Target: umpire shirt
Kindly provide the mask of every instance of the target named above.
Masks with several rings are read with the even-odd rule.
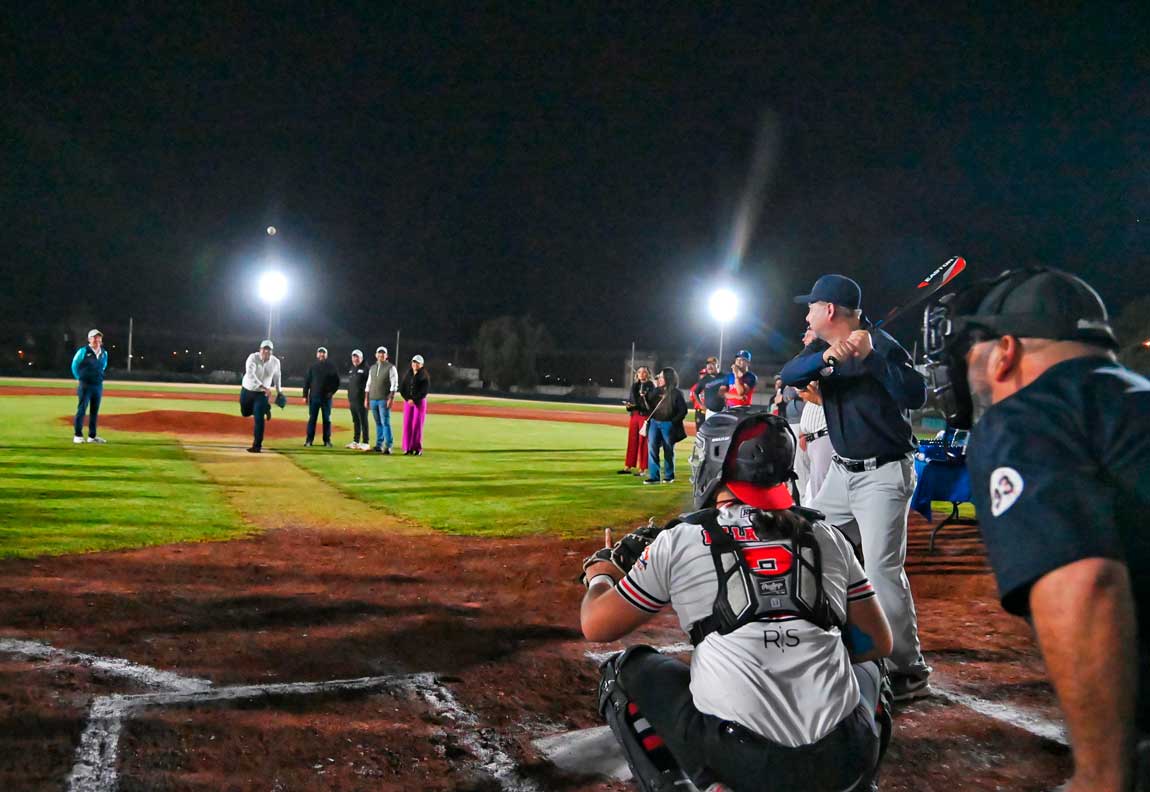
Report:
[[[1028,616],[1030,587],[1049,572],[1082,559],[1097,557],[1126,562],[1137,612],[1140,687],[1136,722],[1142,732],[1150,731],[1150,535],[1145,520],[1150,508],[1150,382],[1104,356],[1069,359],[1050,368],[1028,386],[989,408],[976,424],[968,445],[968,468],[981,531],[996,577],[1003,608],[1019,616]]]
[[[803,387],[813,379],[819,379],[828,431],[835,452],[842,457],[858,460],[881,457],[891,460],[915,450],[916,446],[911,424],[904,411],[921,408],[927,399],[925,378],[913,368],[909,354],[896,340],[883,330],[863,327],[871,332],[873,350],[865,359],[849,358],[830,370],[821,357],[829,345],[820,340],[814,342],[783,367],[781,375],[785,384]]]

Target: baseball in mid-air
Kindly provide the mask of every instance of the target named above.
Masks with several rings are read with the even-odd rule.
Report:
[[[277,232],[276,226],[268,226],[266,230],[267,235],[271,236],[275,236]]]

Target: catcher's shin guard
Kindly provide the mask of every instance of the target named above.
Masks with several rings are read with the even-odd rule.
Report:
[[[691,788],[690,783],[669,750],[628,696],[620,683],[619,670],[634,653],[657,651],[650,646],[640,645],[631,648],[604,661],[600,668],[601,674],[598,692],[598,707],[623,751],[636,783],[643,792],[674,792]]]

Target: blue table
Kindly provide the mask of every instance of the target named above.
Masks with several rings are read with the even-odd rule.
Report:
[[[930,522],[933,517],[931,501],[951,502],[952,508],[951,514],[932,529],[928,551],[933,554],[936,536],[943,527],[949,524],[977,525],[977,520],[958,517],[959,503],[971,502],[971,483],[964,456],[949,457],[945,459],[926,459],[921,452],[915,455],[915,468],[918,481],[910,503],[911,507],[922,514]]]

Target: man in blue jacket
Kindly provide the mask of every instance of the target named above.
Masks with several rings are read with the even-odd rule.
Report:
[[[83,428],[84,418],[90,407],[89,428],[87,443],[106,443],[104,439],[97,436],[97,422],[102,396],[104,373],[107,367],[108,359],[107,351],[102,346],[103,334],[97,329],[91,329],[88,334],[88,345],[79,349],[74,356],[71,366],[72,374],[78,382],[77,394],[78,402],[74,423],[74,435],[73,442],[77,444],[84,443]]]
[[[914,369],[909,354],[885,330],[874,328],[861,312],[861,289],[854,280],[835,274],[819,277],[810,293],[795,298],[795,302],[808,304],[807,324],[818,337],[780,372],[785,384],[804,387],[813,380],[818,380],[834,454],[825,482],[809,506],[826,514],[827,522],[837,526],[863,550],[864,566],[893,631],[894,647],[889,662],[894,700],[903,701],[930,695],[929,669],[920,651],[915,605],[904,569],[907,537],[907,515],[916,480],[911,456],[917,446],[906,411],[921,408],[926,398],[926,379]]]

